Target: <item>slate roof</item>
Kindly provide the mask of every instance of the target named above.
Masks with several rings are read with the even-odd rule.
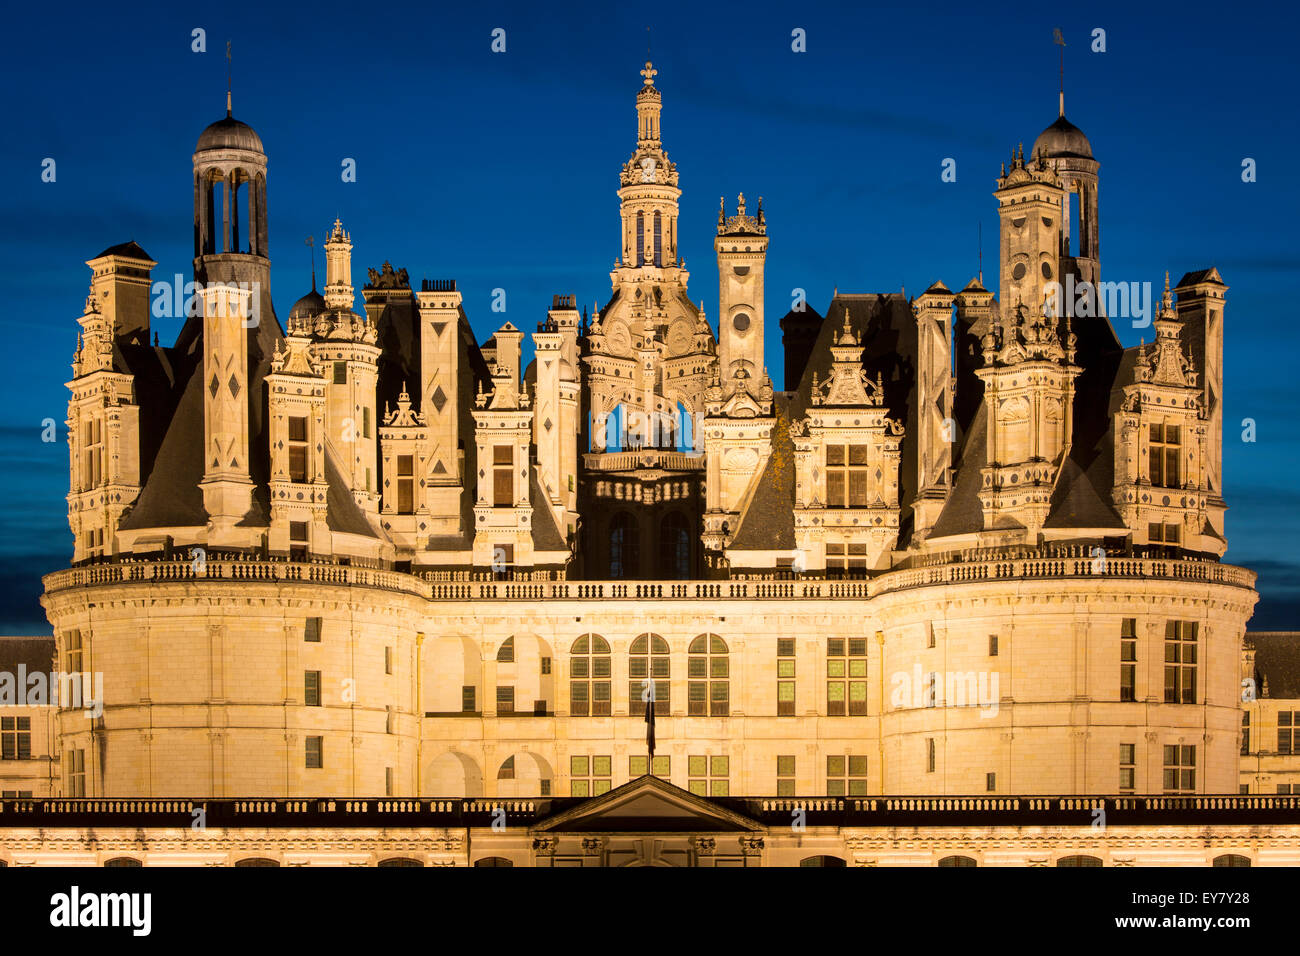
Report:
[[[1258,695],[1274,699],[1300,699],[1300,632],[1248,632],[1245,636],[1245,644],[1255,647],[1255,676]],[[1267,696],[1263,693],[1265,679],[1267,683]]]
[[[114,255],[122,257],[151,262],[155,260],[134,240],[110,246],[93,258],[97,259]]]
[[[36,637],[0,637],[0,672],[16,674],[20,665],[29,673],[38,672],[46,673],[50,671],[55,651],[55,641],[53,635]]]
[[[775,550],[792,551],[796,546],[793,511],[795,480],[794,447],[788,431],[791,421],[790,407],[793,396],[788,393],[777,393],[774,397],[775,424],[772,449],[749,505],[729,548],[740,551]]]

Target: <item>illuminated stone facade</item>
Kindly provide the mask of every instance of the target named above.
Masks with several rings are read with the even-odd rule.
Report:
[[[1165,287],[1152,346],[1122,349],[1108,321],[1052,307],[1052,281],[1099,279],[1096,167],[1085,137],[1061,117],[997,179],[1002,258],[997,297],[976,277],[958,294],[937,282],[921,296],[837,294],[823,317],[809,308],[786,315],[788,390],[775,392],[765,364],[764,271],[770,236],[762,201],[719,208],[717,332],[691,297],[677,239],[679,175],[661,140],[662,94],[647,63],[636,99],[637,147],[619,173],[621,229],[608,302],[590,313],[562,294],[538,320],[529,365],[517,319],[478,344],[454,279],[427,279],[415,291],[405,269],[372,268],[355,312],[350,233],[336,219],[325,244],[326,286],[297,300],[282,328],[270,300],[265,155],[259,135],[229,115],[203,131],[194,155],[194,306],[173,346],[149,343],[150,258],[133,242],[96,256],[69,391],[71,567],[44,579],[60,667],[103,673],[103,715],[62,707],[54,720],[61,796],[534,798],[597,796],[649,771],[696,795],[1235,793],[1239,785],[1241,641],[1256,599],[1253,573],[1220,563],[1225,547],[1219,446],[1224,284],[1212,268]],[[658,750],[646,765],[645,698],[654,690]],[[1083,205],[1073,240],[1067,210],[1077,192]]]

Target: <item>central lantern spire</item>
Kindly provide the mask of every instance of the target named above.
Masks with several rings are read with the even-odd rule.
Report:
[[[672,270],[679,265],[677,258],[678,172],[662,147],[660,120],[663,97],[654,82],[658,72],[648,59],[640,73],[644,82],[637,94],[638,135],[636,150],[621,170],[619,195],[621,203],[623,247],[619,268]]]

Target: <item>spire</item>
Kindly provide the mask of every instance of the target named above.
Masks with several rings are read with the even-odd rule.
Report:
[[[227,110],[227,118],[232,118],[232,85],[231,76],[232,72],[231,67],[232,60],[231,49],[231,42],[229,39],[226,44],[227,74],[227,102],[226,106]]]
[[[1066,45],[1060,28],[1054,28],[1054,43],[1060,46],[1059,89],[1059,117],[1064,118],[1064,81],[1063,77],[1064,71],[1064,50]]]
[[[316,292],[316,277],[314,253],[314,236],[308,236],[305,243],[311,250],[311,270],[312,282],[311,291]]]

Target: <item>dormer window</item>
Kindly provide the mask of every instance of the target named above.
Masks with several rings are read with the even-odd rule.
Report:
[[[103,477],[103,447],[102,420],[95,418],[84,423],[83,432],[83,486],[88,490],[99,486]]]
[[[307,418],[303,416],[290,416],[288,423],[288,433],[289,479],[294,482],[307,482],[307,460],[308,456],[307,435]]]
[[[493,449],[493,503],[495,507],[512,507],[514,503],[513,486],[513,447],[508,445],[496,445]]]
[[[826,506],[834,508],[868,507],[868,445],[826,445],[827,495]]]
[[[1164,423],[1152,423],[1149,428],[1149,468],[1151,485],[1155,487],[1180,488],[1180,425]]]

